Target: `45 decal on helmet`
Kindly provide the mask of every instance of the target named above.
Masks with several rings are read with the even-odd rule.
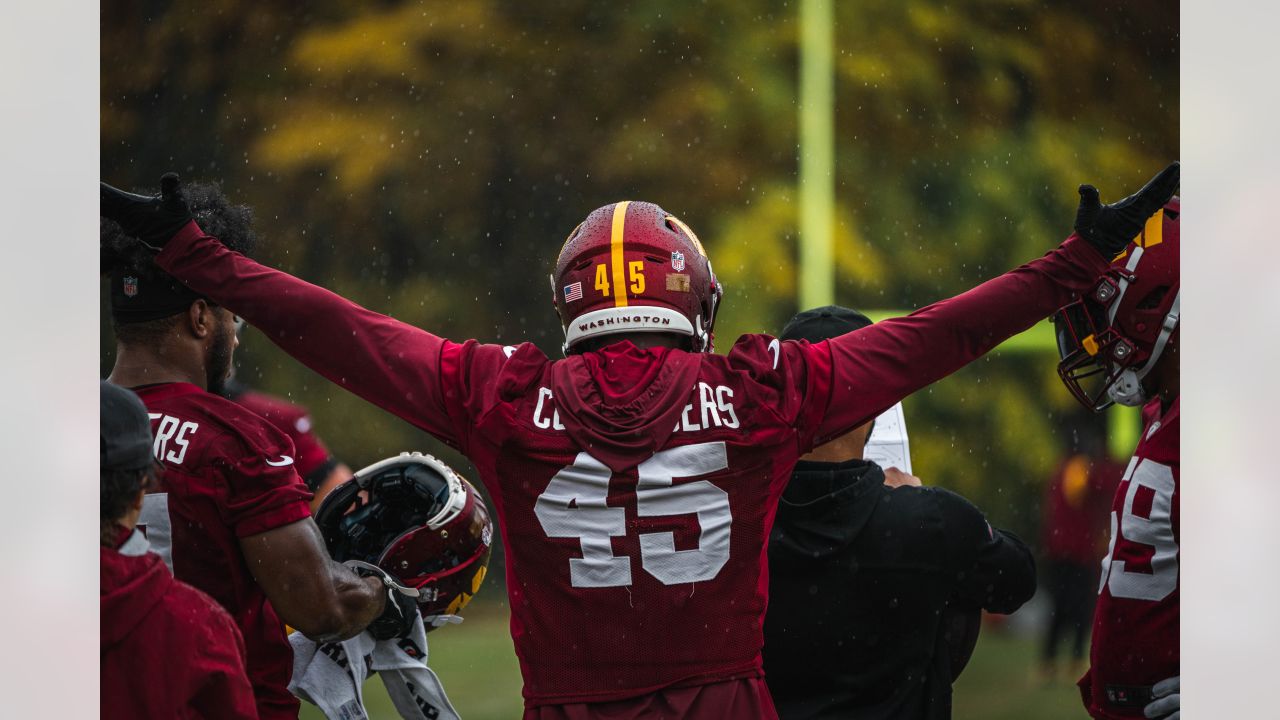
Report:
[[[564,351],[569,354],[584,339],[620,333],[658,332],[689,336],[691,351],[711,351],[715,312],[723,292],[701,243],[686,224],[653,203],[624,201],[596,209],[574,230],[564,244],[551,277],[553,300],[565,332]]]

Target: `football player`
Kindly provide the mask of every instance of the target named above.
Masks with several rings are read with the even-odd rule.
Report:
[[[101,211],[158,252],[156,263],[195,290],[242,315],[293,356],[337,384],[418,426],[468,455],[492,495],[506,548],[513,637],[524,677],[525,718],[636,717],[776,717],[761,666],[762,623],[767,597],[766,543],[779,496],[799,455],[862,424],[917,389],[943,377],[1059,308],[1088,285],[1171,193],[1179,175],[1176,162],[1135,195],[1100,211],[1085,230],[1045,256],[949,300],[823,343],[782,342],[764,335],[744,335],[726,357],[711,353],[714,320],[722,292],[701,242],[685,223],[651,202],[620,202],[594,210],[563,242],[551,279],[554,304],[565,332],[565,359],[551,360],[531,343],[506,346],[448,340],[356,305],[335,294],[249,260],[206,232],[188,211],[176,175],[166,175],[158,197],[131,195],[102,184]]]
[[[103,221],[101,240],[103,272],[110,277],[110,307],[118,354],[109,380],[137,392],[146,406],[154,434],[153,454],[163,467],[161,485],[145,496],[139,523],[151,545],[178,578],[209,594],[229,611],[244,637],[247,670],[261,718],[297,718],[300,703],[286,690],[292,671],[292,654],[284,629],[284,622],[316,639],[346,638],[367,628],[389,637],[410,629],[415,600],[389,586],[382,573],[365,577],[331,560],[309,510],[310,494],[297,473],[292,442],[266,420],[215,394],[229,373],[235,344],[234,315],[157,268],[152,254],[112,222]],[[229,246],[246,251],[254,241],[248,208],[231,206],[213,185],[194,185],[187,190],[192,210],[204,226],[216,227]]]
[[[100,701],[101,717],[137,720],[203,717],[230,720],[254,720],[259,717],[245,666],[242,636],[227,612],[205,593],[175,579],[136,528],[147,487],[159,481],[147,411],[135,394],[109,383],[100,382],[100,531]]]
[[[1065,306],[1054,316],[1060,353],[1059,375],[1075,397],[1090,410],[1100,411],[1114,403],[1142,408],[1144,428],[1138,446],[1123,475],[1112,504],[1110,549],[1103,561],[1098,601],[1095,607],[1089,669],[1079,682],[1085,704],[1093,718],[1108,720],[1149,717],[1177,719],[1180,714],[1179,627],[1180,581],[1179,558],[1179,299],[1180,200],[1175,196],[1152,218],[1079,299]],[[1092,212],[1099,212],[1096,190],[1088,189]]]

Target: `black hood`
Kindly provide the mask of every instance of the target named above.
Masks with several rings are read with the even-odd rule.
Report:
[[[874,462],[858,459],[840,463],[798,462],[780,502],[770,540],[770,553],[792,555],[799,558],[818,559],[837,553],[855,539],[871,516],[884,483],[884,471]]]

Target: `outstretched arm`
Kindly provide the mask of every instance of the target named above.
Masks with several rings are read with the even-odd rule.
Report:
[[[819,443],[842,434],[879,414],[906,396],[950,374],[989,351],[1004,340],[1032,326],[1090,288],[1112,259],[1141,231],[1148,218],[1166,203],[1178,185],[1180,168],[1174,162],[1131,197],[1110,205],[1100,205],[1097,190],[1087,184],[1079,189],[1081,199],[1073,235],[1050,253],[955,297],[930,305],[905,317],[886,320],[825,342],[829,356],[831,388],[827,411],[816,435]],[[824,343],[817,344],[811,351],[822,354]]]
[[[101,214],[121,224],[125,231],[159,252],[156,263],[184,284],[245,318],[289,354],[334,383],[456,446],[460,441],[445,405],[440,380],[441,356],[445,346],[459,347],[427,332],[366,309],[324,289],[255,262],[225,247],[220,241],[204,233],[192,219],[177,176],[169,172],[161,179],[162,194],[152,197],[128,193],[102,183],[100,190]]]
[[[292,356],[336,384],[451,443],[458,443],[442,399],[440,376],[441,353],[447,341],[418,328],[364,308],[329,291],[253,261],[229,249],[189,222],[168,242],[155,260],[160,267],[182,282],[244,318]]]
[[[1042,257],[950,299],[930,305],[907,316],[885,320],[828,341],[832,378],[829,406],[818,433],[818,443],[840,435],[874,417],[908,395],[948,375],[993,349],[996,345],[1050,315],[1093,282],[1108,265],[1100,254],[1074,235],[1059,248]],[[819,352],[823,342],[813,348]]]

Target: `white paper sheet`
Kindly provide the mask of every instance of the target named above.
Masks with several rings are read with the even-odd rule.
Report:
[[[877,417],[870,437],[865,447],[864,458],[875,462],[884,468],[895,467],[907,473],[912,473],[907,430],[905,424],[902,406],[899,402]]]

